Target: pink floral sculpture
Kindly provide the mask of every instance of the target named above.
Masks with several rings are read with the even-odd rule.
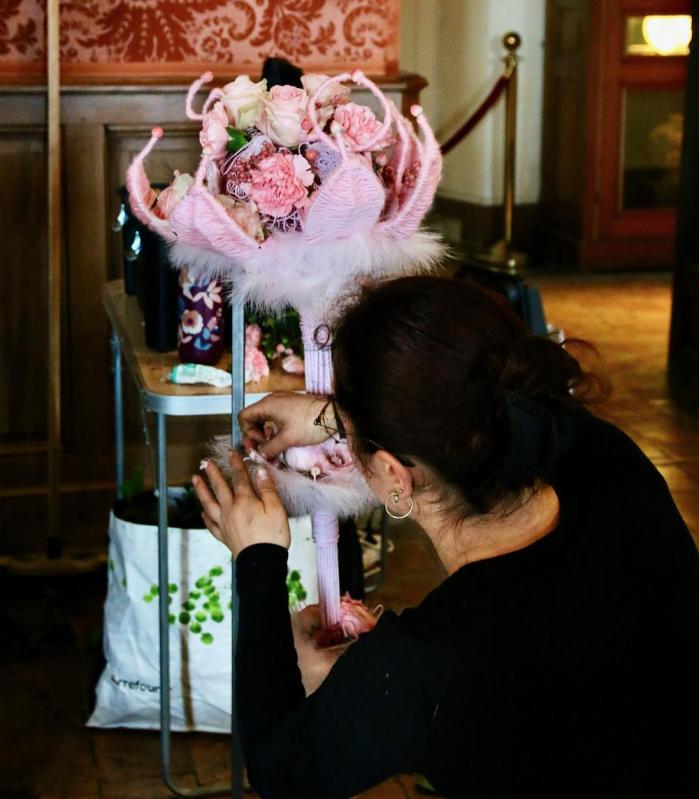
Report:
[[[187,96],[187,117],[201,121],[202,158],[194,178],[177,177],[164,201],[158,202],[144,170],[144,160],[164,133],[158,128],[128,169],[126,180],[133,210],[140,220],[171,242],[171,258],[176,265],[186,265],[192,275],[217,277],[231,282],[235,294],[249,302],[277,311],[290,304],[301,314],[307,392],[324,395],[332,392],[332,370],[329,347],[318,345],[316,331],[331,315],[333,306],[366,278],[398,276],[432,268],[444,252],[437,236],[419,227],[432,202],[441,174],[441,152],[419,105],[410,109],[423,136],[419,138],[413,126],[360,70],[333,77],[305,75],[302,89],[277,85],[267,92],[264,80],[254,84],[246,75],[211,91],[200,114],[192,110],[193,97],[213,76],[208,72],[192,84]],[[290,451],[269,466],[290,513],[311,513],[318,554],[319,591],[323,629],[341,639],[347,632],[339,591],[337,560],[338,515],[353,515],[375,499],[353,463],[345,442],[330,441],[318,448]],[[370,90],[384,113],[380,121],[369,107],[352,102],[349,81]],[[227,464],[225,440],[220,463]]]

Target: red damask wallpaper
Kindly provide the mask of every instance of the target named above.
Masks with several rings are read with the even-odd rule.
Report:
[[[397,70],[399,0],[61,0],[61,49],[64,77],[78,81],[151,76],[189,77],[208,67],[227,65],[226,73],[258,73],[265,56],[283,56],[307,70],[339,71],[359,64],[368,74],[387,75]],[[44,31],[44,0],[0,0],[0,76],[19,78],[41,75],[45,50]]]

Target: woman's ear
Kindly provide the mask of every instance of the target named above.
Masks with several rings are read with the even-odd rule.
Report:
[[[411,497],[413,490],[413,476],[409,468],[400,462],[396,457],[386,450],[379,450],[371,456],[371,469],[372,475],[377,484],[381,485],[386,495],[397,490],[401,492],[403,498]]]

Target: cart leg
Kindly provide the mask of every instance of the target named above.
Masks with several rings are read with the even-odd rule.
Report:
[[[170,734],[171,718],[170,695],[169,622],[168,526],[167,489],[166,417],[159,412],[156,416],[157,424],[157,481],[158,503],[158,567],[159,601],[160,689],[161,762],[164,782],[171,791],[178,793],[172,781],[170,759]]]
[[[112,359],[112,366],[114,377],[115,437],[116,465],[116,490],[117,498],[121,498],[124,479],[124,421],[123,398],[123,380],[121,345],[116,331],[112,330],[111,337]]]
[[[193,789],[184,788],[177,785],[173,779],[171,772],[171,690],[169,646],[169,592],[168,545],[167,460],[166,416],[157,412],[157,480],[158,502],[158,565],[159,611],[160,673],[160,718],[161,764],[163,780],[168,789],[178,797],[207,797],[230,793],[231,786],[226,783],[217,783]],[[237,799],[242,795],[242,770],[241,773],[241,793],[235,795]]]

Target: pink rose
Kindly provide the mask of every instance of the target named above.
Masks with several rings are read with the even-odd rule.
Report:
[[[224,207],[228,215],[245,234],[261,242],[264,238],[264,232],[262,228],[262,221],[256,205],[250,202],[238,201],[227,195],[218,194],[216,198],[220,204]]]
[[[202,129],[200,132],[200,141],[204,154],[215,159],[222,158],[226,153],[226,149],[229,139],[227,128],[230,123],[224,107],[220,100],[214,104],[212,109],[204,115]]]
[[[307,102],[308,98],[306,92],[296,87],[276,85],[272,88],[264,101],[264,112],[258,125],[261,131],[269,136],[275,144],[285,147],[297,147],[306,137],[306,133],[303,129],[302,124],[306,116]]]
[[[263,352],[257,348],[246,349],[245,354],[245,382],[259,381],[263,377],[269,375],[269,366],[266,358]]]
[[[301,156],[278,152],[262,160],[252,172],[251,179],[250,197],[255,202],[261,213],[274,218],[282,218],[291,214],[293,210],[303,208],[308,198],[308,187],[312,184],[314,177],[307,160]]]
[[[381,129],[382,125],[371,110],[367,107],[351,102],[338,106],[334,113],[334,120],[338,122],[347,141],[360,148],[365,148],[367,144]],[[375,150],[387,145],[389,141],[380,141],[371,148]]]
[[[194,178],[189,173],[181,173],[175,169],[173,182],[158,195],[155,212],[163,219],[168,218],[178,203],[188,192],[194,182]]]
[[[332,117],[336,106],[349,102],[351,92],[351,88],[337,81],[332,81],[316,96],[315,101],[318,122],[321,129]],[[301,77],[301,82],[309,97],[329,78],[325,74],[308,74]]]

